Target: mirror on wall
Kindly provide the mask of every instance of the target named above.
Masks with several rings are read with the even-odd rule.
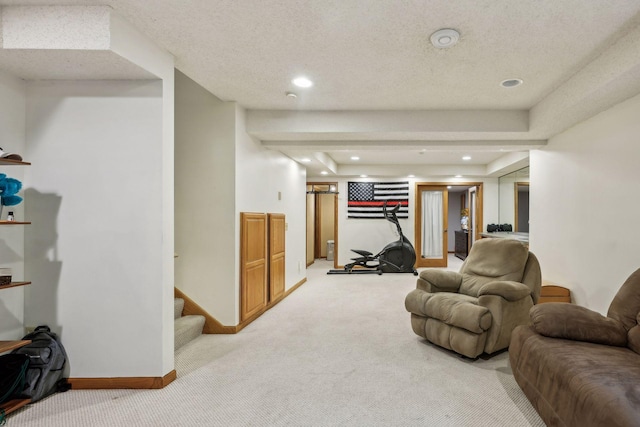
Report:
[[[530,180],[529,173],[529,166],[500,177],[499,178],[499,224],[511,224],[514,232],[529,233],[529,184]]]

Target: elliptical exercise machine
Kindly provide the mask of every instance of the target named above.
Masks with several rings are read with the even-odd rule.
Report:
[[[363,274],[372,273],[381,275],[383,272],[392,273],[411,273],[418,275],[417,271],[414,267],[416,259],[416,255],[415,250],[411,243],[403,233],[396,214],[401,205],[399,203],[393,208],[387,211],[386,202],[383,206],[383,212],[386,219],[396,225],[399,236],[398,240],[387,245],[378,253],[374,254],[366,250],[352,249],[360,257],[351,258],[352,262],[345,265],[343,270],[337,269],[329,270],[327,274]]]

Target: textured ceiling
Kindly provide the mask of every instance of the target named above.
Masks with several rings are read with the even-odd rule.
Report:
[[[394,138],[413,140],[497,140],[495,147],[484,147],[483,161],[495,160],[510,141],[543,139],[640,91],[640,13],[640,0],[402,0],[102,0],[16,1],[0,0],[2,5],[59,4],[107,4],[137,28],[175,56],[177,68],[223,100],[236,102],[249,110],[340,111],[348,122],[350,110],[400,111],[405,110],[518,110],[535,112],[526,131],[495,133],[478,130],[417,133],[398,128]],[[435,49],[429,42],[429,35],[441,28],[454,28],[462,34],[459,43],[449,50]],[[299,141],[296,150],[304,151],[309,140],[317,140],[319,135],[285,129],[280,134],[255,136],[261,139]],[[326,140],[384,141],[374,130],[357,133],[328,129]],[[372,151],[371,163],[379,164],[385,160],[403,164],[420,161],[410,149],[390,156],[379,148]],[[295,88],[290,80],[299,75],[306,75],[316,84],[310,89]],[[524,79],[524,85],[506,90],[498,84],[508,78]],[[337,163],[344,162],[340,154],[327,151]],[[440,163],[452,162],[451,155],[443,153]],[[285,97],[287,90],[299,94],[296,99]],[[619,60],[625,67],[614,68]],[[434,163],[439,152],[433,149]]]

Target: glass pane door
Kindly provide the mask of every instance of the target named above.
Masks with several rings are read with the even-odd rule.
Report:
[[[448,194],[446,186],[425,186],[418,186],[419,202],[419,217],[417,224],[419,228],[418,233],[418,250],[420,255],[418,261],[418,266],[425,267],[447,267],[447,261],[448,250],[447,242],[448,236],[447,232],[448,200]]]

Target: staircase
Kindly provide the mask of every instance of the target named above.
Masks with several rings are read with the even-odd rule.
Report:
[[[177,350],[189,342],[202,334],[203,329],[205,322],[205,317],[201,315],[193,315],[181,316],[184,308],[184,299],[180,298],[174,298],[174,326],[175,330],[174,341],[174,351]]]

